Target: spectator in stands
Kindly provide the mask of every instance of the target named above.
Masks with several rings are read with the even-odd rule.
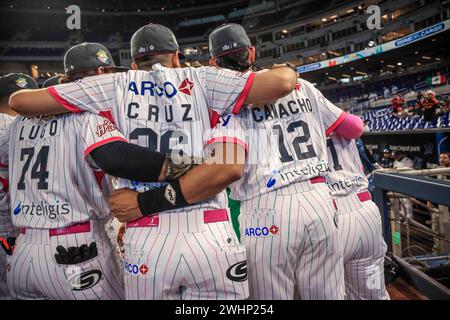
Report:
[[[450,168],[450,152],[444,151],[440,153],[439,158],[439,166],[447,168]]]
[[[392,160],[390,151],[388,149],[384,149],[382,158],[380,162],[380,166],[383,168],[392,168],[393,166],[393,160]]]
[[[446,97],[440,100],[439,103],[439,107],[436,111],[436,115],[439,117],[444,115],[450,111],[449,98],[449,96],[446,96]]]
[[[383,95],[385,99],[390,98],[391,94],[390,96],[390,92],[389,88],[385,87],[383,87]]]
[[[399,152],[394,154],[395,160],[393,164],[393,168],[397,169],[402,168],[414,168],[414,164],[412,160],[406,156],[406,154]]]
[[[430,90],[428,90],[424,99],[423,100],[423,109],[424,121],[427,122],[431,122],[433,126],[435,125],[436,121],[436,110],[439,104],[438,100],[436,99],[434,91]]]
[[[403,113],[405,103],[405,99],[402,96],[398,95],[399,96],[394,96],[391,102],[392,104],[392,115],[395,116],[399,116],[399,111],[401,115]]]

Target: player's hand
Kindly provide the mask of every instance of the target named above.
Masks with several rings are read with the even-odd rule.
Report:
[[[140,210],[137,199],[138,192],[127,188],[123,188],[115,191],[110,194],[109,203],[112,215],[117,218],[121,222],[127,222],[135,220],[144,217]]]

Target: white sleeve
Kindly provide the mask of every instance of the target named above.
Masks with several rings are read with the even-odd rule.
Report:
[[[112,74],[106,74],[89,77],[70,83],[53,86],[48,88],[48,91],[60,105],[75,113],[86,111],[97,114],[110,111],[113,107],[115,103],[115,99],[118,77],[119,73],[114,73]]]
[[[202,87],[205,88],[208,101],[208,107],[213,111],[221,115],[227,113],[231,113],[238,114],[246,99],[252,85],[256,73],[250,71],[245,73],[213,67],[203,67],[197,69],[199,73],[199,77]]]
[[[217,143],[231,143],[241,145],[245,150],[247,155],[248,151],[248,138],[246,135],[246,131],[242,124],[242,120],[241,115],[226,114],[226,115],[221,116],[219,121],[215,127],[206,135],[205,150],[212,150],[212,146]]]
[[[103,145],[116,141],[127,141],[112,122],[107,118],[97,115],[89,113],[85,113],[79,118],[78,135],[79,140],[78,142],[83,149],[86,160],[92,165],[93,163],[90,158],[90,153],[95,149]]]
[[[320,113],[327,137],[330,134],[341,124],[345,117],[346,113],[341,109],[336,106],[331,102],[327,99],[324,96],[314,85],[304,80],[299,80],[299,85],[305,85],[312,93],[311,97],[315,98]]]

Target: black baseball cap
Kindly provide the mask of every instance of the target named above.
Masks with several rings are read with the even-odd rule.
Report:
[[[10,94],[22,89],[38,89],[39,87],[37,83],[33,78],[28,75],[20,73],[11,73],[4,76],[0,77],[0,97]]]
[[[154,55],[180,51],[179,45],[173,32],[168,28],[159,24],[148,24],[137,30],[133,35],[130,42],[131,50],[131,55],[133,59],[139,58],[148,55]],[[184,54],[180,54],[182,59],[184,58]]]
[[[89,43],[85,42],[74,46],[69,49],[65,54],[64,59],[64,68],[66,75],[77,71],[94,69],[100,67],[123,69],[124,71],[129,69],[122,67],[117,67],[115,64],[110,52],[104,45],[97,43]]]
[[[229,23],[221,26],[212,31],[209,37],[209,48],[211,57],[215,58],[229,53],[241,50],[248,48],[252,46],[249,38],[244,29],[241,25],[233,23]]]
[[[63,76],[61,75],[57,75],[48,79],[43,83],[42,88],[45,88],[60,84],[59,83],[59,79]]]

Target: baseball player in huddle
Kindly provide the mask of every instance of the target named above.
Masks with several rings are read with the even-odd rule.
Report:
[[[325,140],[325,131],[331,132],[341,124],[345,117],[345,113],[325,99],[322,94],[306,81],[299,79],[297,87],[291,94],[273,102],[243,110],[240,115],[229,118],[227,126],[219,125],[213,141],[232,138],[238,139],[248,146],[248,156],[244,169],[244,177],[231,186],[231,198],[241,201],[241,213],[239,219],[243,244],[247,249],[250,295],[252,299],[292,299],[296,297],[303,299],[342,299],[344,295],[344,283],[341,250],[338,231],[334,222],[334,212],[331,199],[323,177],[328,170]],[[242,61],[239,56],[247,57],[250,66],[254,59],[254,50],[243,28],[235,23],[216,28],[211,34],[209,44],[212,64],[227,68],[233,65],[229,60]],[[223,50],[228,43],[236,44],[232,50]]]
[[[94,114],[85,113],[25,118],[19,115],[11,125],[7,142],[2,144],[0,154],[9,154],[5,160],[11,164],[9,168],[11,207],[11,214],[14,225],[21,229],[12,254],[8,258],[8,269],[7,282],[12,296],[19,299],[124,299],[123,277],[114,248],[106,233],[105,224],[110,218],[110,214],[105,187],[102,183],[103,173],[98,170],[90,157],[93,150],[109,143],[126,140],[108,119]],[[65,78],[69,78],[83,70],[95,73],[115,69],[114,63],[107,49],[97,44],[82,44],[72,48],[66,53],[64,61],[66,72]],[[4,151],[9,144],[9,152]]]
[[[38,88],[36,81],[28,75],[14,73],[0,77],[0,150],[2,150],[0,153],[0,244],[3,249],[0,249],[0,300],[10,299],[9,291],[7,287],[6,277],[7,271],[7,255],[12,253],[12,249],[14,245],[15,239],[18,233],[18,229],[14,227],[11,219],[10,212],[9,185],[7,160],[8,156],[8,151],[6,147],[7,140],[9,136],[9,128],[14,119],[18,114],[9,108],[8,102],[9,98],[12,93],[21,89],[34,89]]]
[[[131,43],[133,62],[132,69],[143,69],[83,79],[77,82],[54,87],[49,90],[25,91],[13,96],[10,101],[12,108],[24,114],[49,114],[86,111],[111,116],[119,129],[131,142],[162,153],[167,153],[203,157],[203,132],[211,127],[211,119],[227,112],[239,112],[244,103],[254,103],[278,98],[293,90],[295,83],[295,75],[289,68],[283,67],[261,73],[246,72],[242,73],[210,67],[196,68],[179,68],[178,45],[172,32],[164,26],[153,24],[142,27],[133,35]],[[128,222],[124,241],[125,251],[125,291],[128,299],[240,299],[248,297],[245,248],[240,246],[231,225],[224,192],[206,201],[190,206],[178,181],[162,185],[118,179],[118,186],[142,191],[137,197],[134,190],[118,192],[114,197],[119,206],[131,194],[135,205],[133,213],[127,217]]]
[[[338,225],[343,245],[346,292],[346,299],[372,299],[380,300],[390,299],[385,287],[384,274],[384,257],[386,250],[386,245],[382,236],[381,216],[377,206],[371,199],[371,195],[368,190],[369,182],[364,173],[355,140],[346,139],[338,135],[333,135],[327,140],[328,148],[328,157],[330,164],[330,172],[327,176],[327,182],[338,213]]]

